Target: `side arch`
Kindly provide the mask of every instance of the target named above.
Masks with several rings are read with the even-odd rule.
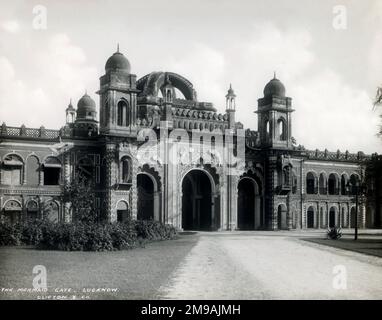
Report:
[[[277,210],[277,229],[280,230],[286,230],[288,229],[288,225],[287,221],[288,221],[287,211],[287,207],[285,203],[282,203],[278,205]]]
[[[117,219],[118,222],[123,222],[128,220],[129,218],[130,220],[130,212],[129,208],[128,201],[127,201],[123,199],[121,200],[119,200],[116,205]]]

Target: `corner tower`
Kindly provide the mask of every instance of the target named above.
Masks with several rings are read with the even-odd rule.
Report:
[[[261,145],[264,147],[278,148],[283,149],[292,147],[292,121],[291,114],[293,111],[290,97],[286,97],[285,92],[285,88],[281,81],[276,78],[274,74],[274,78],[268,82],[264,89],[264,97],[258,100],[258,109],[256,112],[258,115],[258,129],[260,136]]]
[[[117,50],[107,61],[105,67],[105,74],[100,79],[100,89],[98,93],[100,96],[100,131],[102,134],[126,136],[132,136],[136,135],[136,123],[137,115],[136,98],[138,91],[136,88],[136,75],[131,74],[131,68],[130,63],[126,57],[119,52],[119,46]]]

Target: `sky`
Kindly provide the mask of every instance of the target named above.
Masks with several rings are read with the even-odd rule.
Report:
[[[169,71],[179,73],[193,83],[199,101],[212,102],[219,112],[224,112],[227,89],[231,82],[237,96],[236,119],[252,130],[257,130],[257,99],[263,97],[264,86],[273,76],[274,71],[285,86],[287,96],[291,96],[294,110],[292,136],[308,149],[374,152],[382,153],[382,139],[376,135],[381,121],[382,106],[373,111],[373,102],[377,87],[382,85],[382,0],[322,0],[290,0],[286,1],[248,0],[167,0],[155,1],[108,0],[56,1],[14,0],[0,3],[0,121],[12,126],[59,128],[65,124],[65,110],[71,98],[74,106],[86,90],[100,106],[96,93],[106,60],[116,51],[117,43],[131,64],[133,73],[139,78],[152,71]],[[46,9],[46,21],[42,18],[40,5]]]

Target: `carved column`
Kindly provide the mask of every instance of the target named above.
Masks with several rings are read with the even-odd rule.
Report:
[[[64,154],[63,159],[63,165],[62,169],[63,181],[64,185],[65,185],[69,184],[71,180],[71,176],[72,168],[70,161],[70,153],[68,152]],[[63,208],[64,220],[66,222],[71,222],[72,220],[70,207],[70,203],[65,203]],[[41,179],[43,179],[43,175],[41,175]]]
[[[132,169],[133,167],[132,176],[132,185],[130,193],[131,219],[136,220],[137,219],[138,201],[137,179],[138,169],[138,164],[137,159],[133,158],[132,159]]]
[[[278,230],[278,209],[275,204],[276,204],[276,200],[275,189],[277,185],[277,174],[276,170],[277,166],[277,156],[271,156],[268,163],[267,174],[268,177],[266,181],[268,184],[266,195],[268,199],[266,199],[267,207],[269,215],[268,218],[268,228],[271,230]]]
[[[113,207],[113,192],[115,176],[116,172],[115,167],[115,148],[114,144],[108,143],[110,144],[106,144],[105,156],[106,162],[106,177],[105,207],[104,209],[107,217],[107,220],[113,222],[117,220],[116,212]]]
[[[366,209],[364,204],[360,204],[359,209],[359,219],[358,221],[360,222],[359,227],[361,228],[365,228],[366,226]]]

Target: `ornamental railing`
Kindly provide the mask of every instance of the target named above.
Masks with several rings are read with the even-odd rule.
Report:
[[[348,151],[342,152],[338,149],[337,152],[330,152],[327,150],[321,151],[317,149],[315,150],[306,150],[305,152],[307,155],[309,159],[327,160],[344,161],[352,161],[356,162],[363,161],[371,158],[367,155],[360,151],[356,153],[351,153]]]
[[[54,140],[59,138],[59,137],[64,135],[62,130],[58,130],[46,129],[44,127],[36,128],[28,128],[23,125],[23,126],[19,127],[15,127],[7,126],[4,122],[0,128],[0,136],[7,137],[17,137],[34,138],[38,138]]]

